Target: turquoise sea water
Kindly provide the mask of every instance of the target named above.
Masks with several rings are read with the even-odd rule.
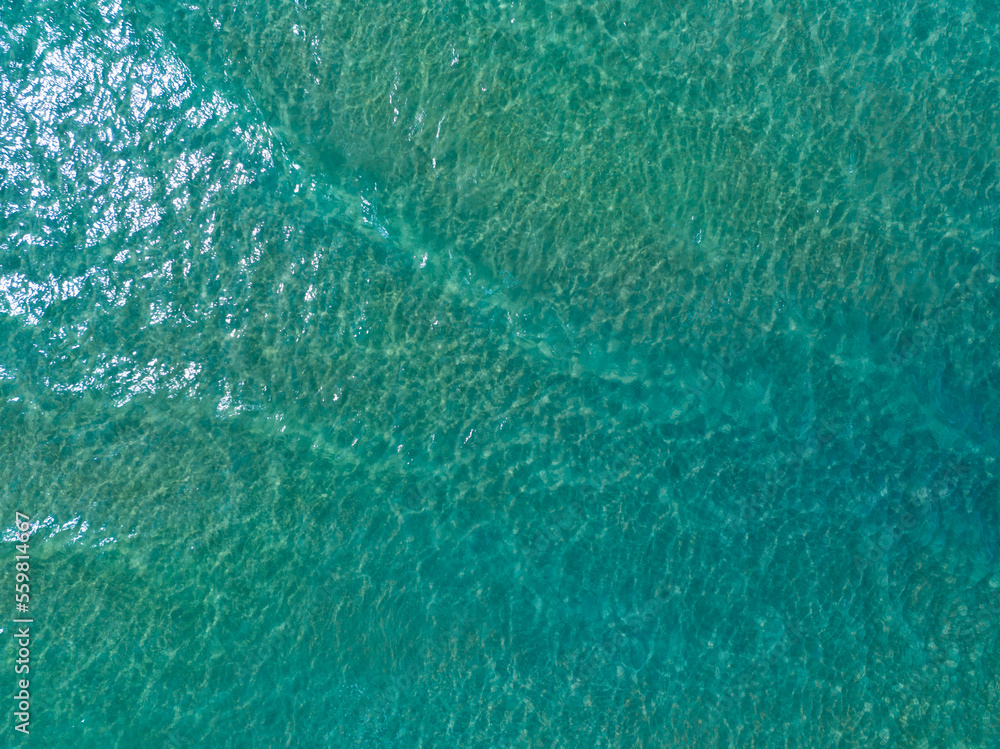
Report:
[[[0,691],[14,695],[14,511],[31,516],[31,737],[15,733],[9,699],[0,745],[50,747],[1000,747],[1000,327],[1000,9],[987,1],[468,2],[317,0],[2,2],[0,12],[0,508],[4,540]]]

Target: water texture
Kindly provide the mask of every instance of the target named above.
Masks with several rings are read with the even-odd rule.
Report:
[[[32,734],[3,729],[2,747],[982,747],[1000,747],[1000,327],[1000,11],[989,2],[828,2],[368,3],[338,0],[4,2],[0,17],[0,526],[13,542],[15,510],[32,517]],[[2,625],[1,690],[16,689],[9,617]],[[5,543],[4,574],[13,579],[14,543]]]

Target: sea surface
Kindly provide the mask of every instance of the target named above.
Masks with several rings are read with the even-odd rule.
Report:
[[[1,746],[57,749],[312,748],[910,747],[998,749],[1000,740],[1000,11],[993,0],[527,0],[185,0],[0,0],[0,568]],[[15,657],[15,511],[30,517],[30,736],[14,731]]]

